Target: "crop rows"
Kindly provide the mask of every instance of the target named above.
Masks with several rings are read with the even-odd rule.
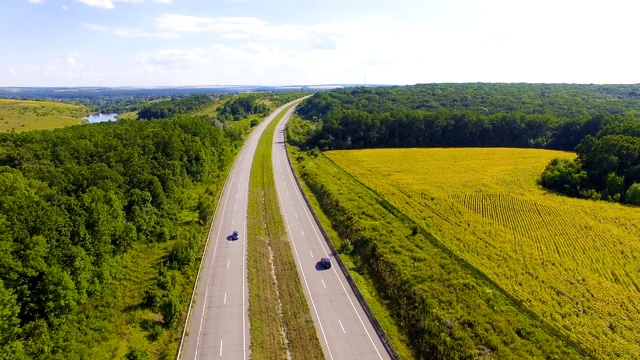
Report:
[[[480,270],[549,324],[603,358],[630,357],[640,353],[640,241],[640,209],[617,204],[571,199],[545,192],[535,184],[535,179],[553,157],[572,155],[559,152],[519,149],[395,149],[331,152],[327,154],[333,161],[433,233],[442,244]]]

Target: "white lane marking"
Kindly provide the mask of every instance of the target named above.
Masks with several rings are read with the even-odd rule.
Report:
[[[298,218],[297,212],[295,215],[296,218]]]
[[[289,191],[287,189],[287,194],[289,194]]]
[[[342,329],[343,333],[347,333],[346,332],[339,318],[338,320],[340,325]]]
[[[234,205],[234,210],[236,210],[237,205]]]
[[[220,358],[222,356],[223,344],[223,340],[221,340],[220,345],[220,350],[219,354]]]
[[[322,278],[321,281],[323,285],[324,288],[326,288],[326,286]]]
[[[236,194],[235,198],[238,198],[238,194]]]
[[[313,258],[313,255],[311,250],[309,251],[312,258]]]
[[[226,304],[227,294],[228,293],[225,293],[224,298],[224,302],[222,303]]]
[[[304,231],[302,230],[301,229],[302,235],[304,235]]]
[[[232,219],[232,225],[236,222],[234,221],[236,220]]]
[[[379,358],[383,359],[377,347],[372,338],[355,306],[344,285],[337,273],[337,270],[333,266],[334,273],[338,279],[345,294],[346,294],[349,301],[361,324],[367,335]],[[310,224],[316,224],[312,220],[305,202],[302,200],[301,191],[296,185],[296,190],[295,192],[299,202],[302,206],[305,214]],[[316,226],[311,226],[316,236],[316,239],[326,253],[326,246],[322,243],[321,238],[316,229]],[[295,181],[293,174],[289,167],[287,173],[291,180],[291,181]],[[311,300],[313,305],[313,300],[310,295]],[[294,244],[295,248],[295,242],[291,242]],[[322,327],[320,323],[321,331]],[[325,341],[326,343],[326,336]],[[314,308],[315,311],[315,305]],[[324,337],[324,331],[323,334]],[[328,348],[328,342],[327,345]]]
[[[221,227],[218,227],[216,238],[216,242],[214,248],[211,265],[209,277],[209,281],[207,281],[207,285],[205,293],[205,297],[203,307],[203,311],[199,327],[194,358],[197,359],[197,355],[201,334],[202,327],[205,316],[206,310],[206,305],[211,282],[215,259],[219,242]],[[226,208],[230,192],[228,188],[226,194],[223,208]],[[224,212],[221,212],[220,217],[221,223],[224,218]],[[236,176],[235,171],[231,179],[232,184]]]
[[[227,269],[229,269],[230,264],[230,260],[229,260],[227,265]]]
[[[302,274],[306,289],[308,294],[311,301],[312,306],[317,319],[318,319],[318,323],[328,351],[330,359],[333,359],[327,338],[323,329],[322,323],[318,314],[316,306],[308,284],[304,270],[301,266]],[[302,264],[298,254],[296,245],[294,240],[290,241],[293,245],[294,250],[298,263],[298,264]],[[288,233],[291,234],[291,230],[289,224],[285,211],[283,211],[283,215],[285,219],[285,223],[287,227]],[[281,202],[281,209],[283,208]],[[279,198],[280,202],[282,200]]]
[[[292,201],[290,201],[290,204],[293,205]]]

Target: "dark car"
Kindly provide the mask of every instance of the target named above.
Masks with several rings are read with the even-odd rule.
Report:
[[[239,231],[233,231],[231,238],[233,240],[238,240],[239,237],[238,232]]]
[[[331,263],[329,258],[327,257],[325,257],[321,259],[321,261],[322,265],[327,269],[331,267]]]

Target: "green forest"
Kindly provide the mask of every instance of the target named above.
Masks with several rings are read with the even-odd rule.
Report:
[[[0,359],[109,358],[126,356],[134,358],[175,356],[177,326],[188,298],[204,241],[203,226],[214,212],[216,195],[229,167],[249,128],[248,123],[230,127],[203,116],[180,115],[170,119],[145,121],[123,121],[77,126],[51,131],[0,134]],[[127,334],[118,332],[127,326],[134,327],[133,339],[120,339]],[[123,314],[119,313],[121,299],[132,304]],[[199,98],[194,98],[193,107],[183,106],[188,110],[199,106]],[[141,280],[138,271],[151,275]],[[141,340],[134,337],[137,333],[145,334]],[[122,340],[131,347],[121,349]],[[152,262],[150,270],[144,261]]]
[[[563,150],[573,150],[583,138],[589,135],[595,136],[605,125],[620,123],[636,123],[640,116],[640,87],[632,85],[603,86],[599,85],[474,84],[434,84],[403,87],[345,89],[315,94],[297,109],[302,118],[313,121],[317,126],[305,146],[323,149],[345,149],[399,147],[527,147]]]

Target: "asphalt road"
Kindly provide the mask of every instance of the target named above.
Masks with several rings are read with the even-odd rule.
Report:
[[[339,266],[333,261],[333,266],[329,269],[324,269],[319,262],[322,257],[328,256],[333,260],[329,248],[310,212],[295,181],[294,176],[287,162],[284,141],[284,126],[294,109],[291,109],[278,124],[274,137],[273,150],[273,163],[276,186],[287,231],[292,244],[299,274],[324,353],[326,359],[391,359],[354,294]]]
[[[212,224],[203,261],[197,281],[197,291],[194,297],[183,342],[178,357],[184,359],[250,359],[250,334],[248,312],[248,296],[246,252],[247,214],[249,181],[251,168],[258,140],[268,124],[286,105],[275,111],[256,127],[245,143],[237,157],[226,181]],[[230,240],[234,229],[239,232],[239,240]]]

